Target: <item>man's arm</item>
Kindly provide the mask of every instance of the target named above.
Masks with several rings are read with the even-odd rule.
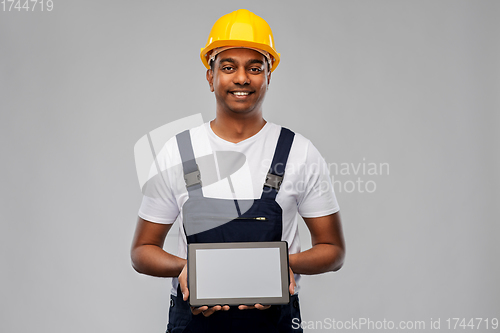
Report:
[[[339,270],[343,264],[345,253],[345,246],[340,217],[339,212],[333,214],[321,217],[313,218],[303,218],[311,234],[312,248],[300,253],[289,255],[289,264],[293,272],[300,274],[318,274],[326,272]]]
[[[178,277],[183,268],[186,263],[186,260],[166,252],[163,249],[165,238],[172,225],[173,224],[163,224],[150,222],[138,217],[136,229],[132,245],[131,252],[132,265],[135,270],[140,273],[160,277]]]
[[[182,292],[184,301],[188,301],[189,291],[187,285],[187,275],[186,266],[187,260],[168,253],[163,250],[163,246],[166,236],[172,225],[155,223],[147,221],[139,217],[132,245],[131,253],[132,265],[137,272],[158,277],[178,277]],[[216,311],[223,310],[229,310],[229,306],[217,306],[209,308],[205,306],[197,308],[191,307],[192,313],[196,315],[203,313],[204,316],[209,316]]]

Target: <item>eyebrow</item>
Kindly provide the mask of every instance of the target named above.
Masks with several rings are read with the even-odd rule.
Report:
[[[248,60],[247,65],[249,64],[253,64],[256,63],[264,65],[263,64],[265,63],[261,60],[257,59],[253,59],[249,61]]]
[[[256,63],[264,65],[263,64],[265,63],[262,60],[258,59],[251,59],[245,64],[248,65]],[[219,63],[228,62],[235,64],[238,62],[235,59],[231,58],[222,58],[224,59],[220,59]]]
[[[219,63],[225,62],[236,63],[236,61],[232,58],[222,58],[224,59],[220,59]]]

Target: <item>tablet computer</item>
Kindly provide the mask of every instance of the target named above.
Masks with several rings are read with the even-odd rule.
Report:
[[[249,242],[227,243],[200,243],[188,245],[188,277],[189,299],[190,305],[195,307],[221,305],[253,305],[257,303],[265,305],[284,304],[289,303],[289,277],[288,246],[286,241],[278,242]]]

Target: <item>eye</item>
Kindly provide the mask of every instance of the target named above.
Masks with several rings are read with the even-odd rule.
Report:
[[[221,68],[222,71],[230,71],[234,70],[234,67],[230,65],[223,65]]]
[[[249,71],[253,73],[259,73],[263,71],[263,68],[261,67],[253,67],[249,68]]]

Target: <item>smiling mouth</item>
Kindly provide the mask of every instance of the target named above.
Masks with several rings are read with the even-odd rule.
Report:
[[[230,93],[236,96],[247,96],[251,94],[251,92],[235,91],[231,92]]]

